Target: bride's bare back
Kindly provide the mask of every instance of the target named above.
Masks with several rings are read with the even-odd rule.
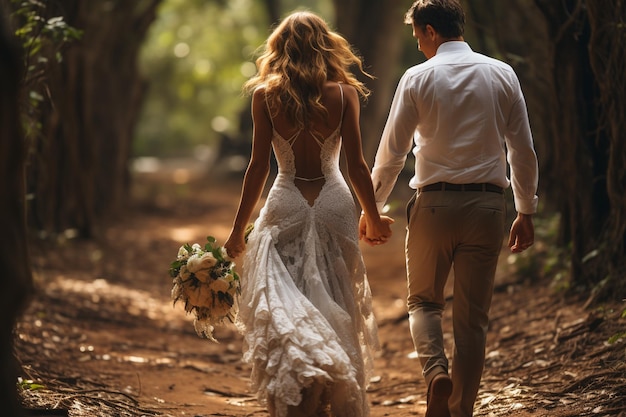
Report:
[[[294,156],[295,172],[294,183],[309,204],[313,205],[325,182],[325,178],[322,168],[321,151],[324,141],[336,134],[340,134],[341,123],[344,112],[344,100],[342,87],[337,83],[328,81],[324,86],[322,93],[321,104],[327,109],[328,113],[326,117],[314,117],[310,129],[298,129],[292,122],[287,119],[285,112],[278,111],[277,114],[271,116],[274,129],[279,136],[290,143]]]

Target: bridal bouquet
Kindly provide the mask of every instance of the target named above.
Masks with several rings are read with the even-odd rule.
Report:
[[[192,245],[186,244],[180,247],[176,260],[171,263],[169,272],[173,279],[173,285],[171,296],[175,305],[177,301],[184,301],[186,313],[194,313],[194,327],[198,335],[217,342],[213,335],[214,326],[223,323],[226,318],[233,323],[237,313],[237,298],[241,292],[239,276],[234,270],[235,264],[229,258],[224,248],[215,244],[215,239],[210,235],[204,247],[197,243]]]

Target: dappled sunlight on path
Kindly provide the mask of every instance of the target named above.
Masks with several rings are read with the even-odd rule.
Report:
[[[226,239],[239,197],[240,182],[227,180],[181,185],[141,184],[131,210],[98,241],[69,240],[56,248],[38,241],[32,247],[38,291],[18,327],[17,353],[25,371],[22,378],[44,385],[44,389],[23,391],[24,402],[30,406],[67,408],[72,416],[255,416],[264,417],[268,415],[248,390],[249,367],[241,361],[242,337],[230,323],[216,330],[218,345],[197,337],[191,320],[180,305],[173,306],[170,298],[171,280],[166,271],[182,243],[204,242],[208,234],[222,242]],[[624,329],[624,319],[619,319],[620,306],[607,306],[602,310],[585,311],[580,300],[566,300],[537,278],[518,276],[507,253],[503,252],[494,296],[484,379],[476,406],[475,417],[508,416],[618,416],[626,404],[626,370],[623,339],[609,345],[608,338]],[[375,372],[369,391],[372,417],[421,417],[425,410],[425,388],[409,334],[405,303],[406,287],[404,268],[404,221],[401,207],[395,211],[394,236],[388,244],[374,248],[361,244],[372,290],[382,349],[376,357]],[[449,354],[452,350],[451,312],[447,309],[444,316],[445,341]],[[407,196],[398,191],[397,200],[404,201]]]

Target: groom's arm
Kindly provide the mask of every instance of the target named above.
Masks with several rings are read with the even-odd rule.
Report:
[[[405,73],[398,85],[391,106],[389,115],[378,148],[372,173],[372,178],[377,206],[380,213],[396,183],[398,176],[404,167],[407,156],[411,149],[413,136],[418,123],[418,117],[417,106],[410,88],[412,82],[410,77]]]

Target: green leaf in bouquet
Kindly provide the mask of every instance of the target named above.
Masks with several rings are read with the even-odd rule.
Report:
[[[213,252],[214,248],[213,245],[216,241],[216,239],[212,236],[207,236],[207,242],[205,245],[205,251],[208,252]]]
[[[183,265],[183,262],[179,260],[174,260],[170,265],[170,267],[169,272],[172,277],[176,277],[177,276],[180,269]]]
[[[246,227],[244,234],[244,240],[246,244],[248,242],[249,234],[253,231],[254,227],[254,225],[255,224],[251,223]]]
[[[225,262],[224,257],[223,259],[222,253],[219,247],[217,247],[211,249],[211,252],[215,258],[216,259],[221,263]]]

